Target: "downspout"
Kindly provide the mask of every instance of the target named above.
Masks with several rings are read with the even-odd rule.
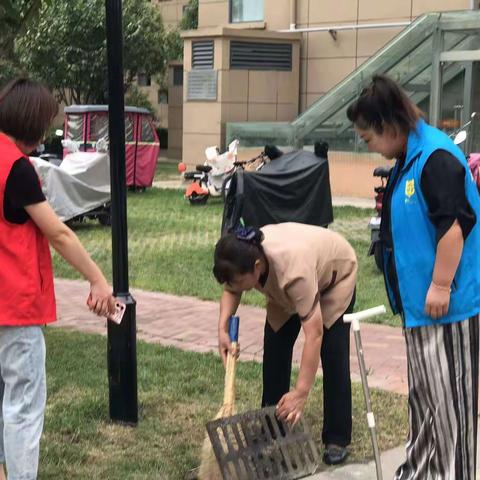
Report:
[[[297,1],[295,0],[290,0],[290,28],[289,28],[291,31],[296,29],[296,13]]]
[[[328,32],[332,31],[353,30],[372,29],[391,28],[404,27],[408,26],[413,22],[407,21],[403,22],[391,22],[385,23],[363,24],[341,25],[324,26],[320,27],[297,28],[293,29],[285,30],[279,30],[279,32]]]

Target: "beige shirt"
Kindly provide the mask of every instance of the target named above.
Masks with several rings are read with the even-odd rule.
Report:
[[[297,223],[282,223],[263,227],[264,239],[262,244],[269,266],[268,276],[265,285],[259,289],[267,298],[267,320],[275,332],[280,329],[290,316],[296,313],[303,319],[308,317],[319,300],[324,326],[330,328],[343,314],[351,302],[356,282],[357,264],[355,252],[349,243],[340,235],[325,228]]]

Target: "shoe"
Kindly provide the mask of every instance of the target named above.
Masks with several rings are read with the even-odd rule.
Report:
[[[334,444],[328,444],[323,455],[323,462],[328,465],[337,465],[345,462],[345,461],[348,456],[348,452],[346,447],[339,446]]]

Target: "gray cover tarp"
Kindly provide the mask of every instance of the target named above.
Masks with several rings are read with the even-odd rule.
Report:
[[[96,152],[77,152],[66,155],[60,167],[36,157],[30,158],[40,178],[43,191],[49,203],[63,222],[97,208],[110,201],[110,170],[108,154]]]

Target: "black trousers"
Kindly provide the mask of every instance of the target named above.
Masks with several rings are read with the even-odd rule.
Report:
[[[352,419],[352,410],[350,368],[349,358],[350,354],[350,323],[343,323],[343,315],[328,329],[324,329],[323,339],[320,353],[323,372],[323,404],[324,414],[322,434],[322,440],[325,445],[331,443],[346,447],[351,441]],[[279,331],[274,332],[268,323],[265,324],[263,365],[263,387],[262,406],[275,405],[290,388],[293,348],[301,327],[301,322],[298,315],[293,315],[282,327]],[[354,294],[352,301],[345,313],[352,313],[355,300]]]

